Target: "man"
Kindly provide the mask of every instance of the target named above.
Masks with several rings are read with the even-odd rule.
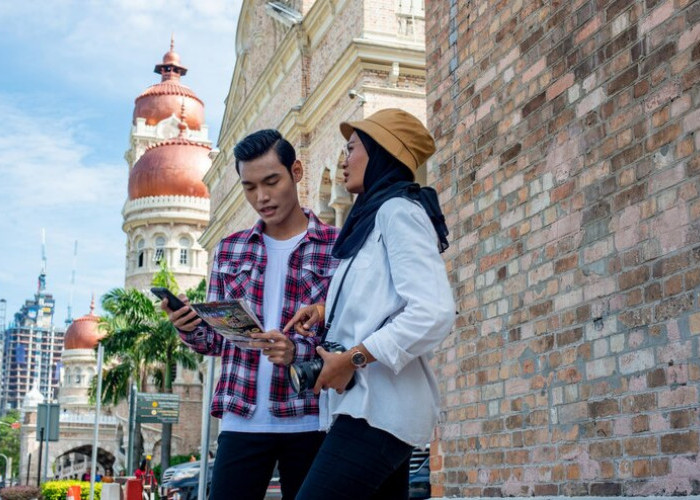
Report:
[[[296,187],[303,175],[303,167],[290,143],[276,130],[261,130],[246,137],[234,147],[235,164],[247,200],[261,218],[252,228],[232,234],[221,241],[214,254],[207,301],[217,301],[244,298],[262,321],[266,333],[257,334],[256,349],[242,349],[225,340],[200,320],[188,306],[171,312],[165,299],[161,305],[180,332],[181,337],[193,350],[202,354],[222,356],[222,372],[212,400],[211,415],[222,419],[210,498],[262,499],[277,461],[283,498],[294,498],[325,435],[318,431],[318,399],[309,391],[296,395],[288,384],[285,367],[291,363],[313,359],[318,340],[295,334],[287,335],[279,332],[301,306],[323,301],[337,261],[330,255],[338,230],[321,222],[312,212],[300,207]]]

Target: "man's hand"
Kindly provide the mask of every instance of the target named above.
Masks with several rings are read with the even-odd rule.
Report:
[[[286,366],[292,363],[295,353],[295,345],[288,337],[277,330],[271,330],[267,332],[256,334],[252,334],[251,337],[259,341],[249,343],[250,347],[256,348],[260,348],[263,355],[267,356],[268,360],[273,363]]]
[[[160,305],[162,310],[166,312],[171,323],[179,330],[187,332],[193,331],[202,321],[200,317],[189,306],[189,300],[184,294],[180,294],[179,297],[185,304],[186,306],[174,311],[168,308],[168,299],[163,299]]]
[[[283,332],[286,333],[293,327],[298,334],[305,336],[312,336],[315,334],[310,329],[315,325],[323,321],[325,313],[325,303],[316,303],[300,308],[295,314],[289,322],[284,327]]]
[[[354,375],[355,369],[350,360],[350,354],[348,351],[341,353],[327,351],[320,346],[315,349],[319,355],[325,362],[314,387],[314,394],[319,394],[322,389],[335,389],[338,394],[342,394],[350,381]]]

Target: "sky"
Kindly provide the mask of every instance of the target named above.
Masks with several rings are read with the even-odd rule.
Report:
[[[54,325],[63,326],[70,304],[73,319],[88,314],[92,294],[96,297],[96,314],[100,314],[100,297],[109,290],[124,286],[126,236],[121,229],[121,211],[127,195],[128,167],[123,155],[128,148],[134,98],[161,79],[152,69],[169,49],[170,37],[174,34],[175,48],[188,72],[182,79],[204,102],[210,140],[216,145],[235,60],[235,36],[241,0],[24,0],[0,2],[0,120],[3,124],[0,141],[0,299],[6,299],[6,325],[26,300],[34,297],[42,264],[42,228],[46,243],[46,290],[56,301]]]

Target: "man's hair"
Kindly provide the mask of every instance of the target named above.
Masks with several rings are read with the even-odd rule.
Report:
[[[250,134],[237,143],[234,149],[235,163],[236,171],[240,173],[239,161],[252,161],[266,154],[271,150],[274,150],[281,164],[284,165],[291,175],[291,169],[296,159],[296,154],[292,145],[282,136],[280,132],[274,129],[263,129]]]

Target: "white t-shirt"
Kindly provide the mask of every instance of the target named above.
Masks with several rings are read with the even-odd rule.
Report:
[[[246,418],[227,411],[223,414],[220,431],[285,433],[315,431],[319,430],[319,420],[317,415],[307,415],[296,417],[279,418],[272,415],[269,410],[269,399],[273,368],[273,364],[265,356],[261,355],[258,369],[256,389],[257,397],[256,408],[251,417]],[[292,252],[303,238],[306,231],[287,240],[276,240],[263,234],[267,257],[267,262],[264,275],[263,306],[263,325],[266,331],[279,329],[281,318],[284,297],[285,281],[287,275],[289,258]]]

